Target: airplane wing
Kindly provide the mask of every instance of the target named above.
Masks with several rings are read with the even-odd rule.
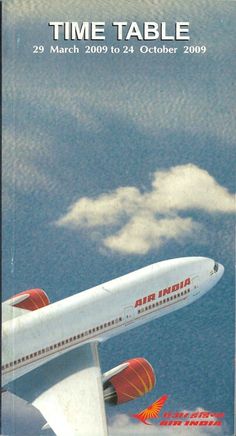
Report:
[[[101,372],[100,367],[97,348],[97,343],[89,343],[58,357],[45,364],[15,381],[11,390],[18,395],[32,403],[42,414],[53,431],[59,436],[107,436],[107,429]]]

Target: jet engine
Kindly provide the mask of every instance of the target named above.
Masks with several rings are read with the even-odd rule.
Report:
[[[26,290],[19,293],[15,295],[9,300],[9,304],[12,306],[20,308],[26,310],[33,311],[41,308],[50,304],[50,301],[46,293],[43,289],[37,288],[34,289]]]
[[[140,396],[142,396],[151,391],[155,385],[156,379],[154,371],[150,363],[145,358],[133,358],[114,368],[103,375],[104,386],[104,397],[107,402],[117,405],[133,400]]]

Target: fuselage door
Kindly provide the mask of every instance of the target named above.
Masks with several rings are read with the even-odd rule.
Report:
[[[124,308],[124,317],[125,323],[126,325],[132,323],[134,320],[135,319],[134,314],[134,310],[133,306],[129,306]]]

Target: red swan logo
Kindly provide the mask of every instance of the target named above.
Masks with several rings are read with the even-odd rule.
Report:
[[[133,417],[139,420],[143,423],[147,425],[151,425],[151,423],[149,423],[148,424],[147,419],[151,419],[158,418],[160,412],[168,398],[168,396],[166,395],[164,395],[158,399],[150,405],[148,407],[137,414],[130,415]]]

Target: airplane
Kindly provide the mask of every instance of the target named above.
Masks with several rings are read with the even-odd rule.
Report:
[[[41,289],[33,289],[20,292],[3,303],[2,315],[3,319],[2,332],[2,380],[5,387],[11,382],[18,379],[27,391],[24,398],[34,405],[43,415],[51,429],[59,436],[104,436],[108,435],[105,410],[105,401],[115,404],[122,404],[145,394],[155,386],[155,375],[151,364],[145,359],[141,357],[130,359],[103,374],[100,367],[98,352],[99,343],[115,336],[186,306],[200,298],[220,280],[224,272],[224,267],[212,259],[204,257],[184,257],[158,262],[51,304],[45,291]]]

